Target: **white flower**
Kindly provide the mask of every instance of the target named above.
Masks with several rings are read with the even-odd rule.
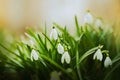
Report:
[[[57,30],[53,27],[53,28],[50,34],[50,39],[53,40],[57,40],[58,38],[58,34]]]
[[[33,47],[34,47],[35,42],[33,41],[35,40],[29,39],[30,46]]]
[[[102,27],[103,25],[101,20],[99,19],[97,19],[95,23],[95,26],[98,27]]]
[[[62,56],[61,61],[61,63],[64,63],[65,60],[68,65],[70,62],[70,56],[68,52],[66,50]]]
[[[35,42],[33,38],[27,33],[25,31],[25,35],[29,38],[29,42],[28,40],[25,42],[23,43],[26,43],[32,47],[34,47]],[[23,40],[25,41],[24,37]]]
[[[59,54],[63,54],[64,52],[64,48],[59,42],[57,49],[57,50]]]
[[[36,51],[36,50],[33,49],[31,52],[31,61],[33,61],[33,59],[36,60],[38,60],[38,55]]]
[[[102,53],[100,49],[98,49],[95,53],[93,57],[94,61],[96,59],[102,61],[103,57]]]
[[[104,66],[107,67],[111,65],[112,65],[112,61],[111,61],[110,57],[107,56],[104,62]]]
[[[94,19],[93,20],[93,16],[88,12],[84,17],[84,24],[92,24]]]

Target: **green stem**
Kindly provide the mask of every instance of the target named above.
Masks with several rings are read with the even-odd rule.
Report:
[[[40,54],[40,56],[54,65],[60,69],[64,72],[66,73],[66,70],[64,69],[59,65],[55,62],[49,58],[42,54]]]
[[[40,54],[41,57],[48,61],[52,64],[58,68],[68,76],[71,78],[73,78],[73,77],[69,75],[67,71],[54,61],[42,54]]]
[[[80,70],[80,66],[78,65],[77,65],[79,60],[79,56],[78,49],[78,45],[77,47],[76,51],[77,49],[76,56],[76,60],[77,70],[78,76],[80,80],[83,80],[81,74]]]
[[[81,56],[79,60],[77,65],[79,65],[86,57],[95,52],[96,49],[97,51],[98,47],[95,47],[89,50]]]
[[[4,48],[4,49],[18,57],[21,57],[18,55],[14,52],[5,47],[4,45],[0,44],[0,46]]]

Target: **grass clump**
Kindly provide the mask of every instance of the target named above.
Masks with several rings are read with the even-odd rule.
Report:
[[[120,65],[119,60],[120,62],[120,56],[119,51],[120,53],[120,47],[119,36],[114,34],[114,30],[115,29],[111,28],[115,26],[107,26],[101,22],[101,24],[98,20],[96,25],[95,21],[92,21],[94,22],[88,20],[93,20],[88,18],[93,18],[88,13],[85,18],[85,22],[83,26],[79,25],[76,15],[75,18],[76,34],[72,35],[71,34],[67,29],[67,27],[62,28],[61,26],[55,23],[54,22],[53,27],[51,31],[50,36],[47,33],[46,27],[45,26],[45,31],[43,32],[36,33],[36,32],[29,28],[28,27],[25,34],[27,38],[21,40],[18,40],[8,44],[12,45],[11,47],[7,47],[4,43],[0,43],[0,71],[1,71],[0,75],[0,79],[5,80],[7,76],[7,80],[17,80],[15,79],[22,80],[56,80],[54,79],[61,80],[112,80],[115,76],[115,80],[119,80],[119,72]]]

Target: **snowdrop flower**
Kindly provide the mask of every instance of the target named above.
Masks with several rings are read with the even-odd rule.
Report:
[[[38,55],[36,51],[36,50],[33,49],[31,52],[31,61],[33,61],[33,59],[36,60],[38,60]]]
[[[63,54],[64,52],[64,48],[59,42],[57,49],[57,50],[59,54]]]
[[[25,35],[29,38],[29,42],[28,40],[24,43],[26,43],[32,47],[34,47],[35,42],[33,38],[27,33],[25,31]]]
[[[62,53],[61,63],[64,63],[64,60],[68,65],[70,62],[70,56],[68,52],[66,50],[63,55]]]
[[[53,28],[50,34],[50,39],[53,40],[57,40],[58,38],[58,34],[57,30],[53,27]]]
[[[98,18],[95,23],[95,26],[98,27],[102,27],[103,26],[102,21]]]
[[[104,66],[107,67],[111,65],[112,65],[112,61],[111,61],[110,57],[107,56],[104,62]]]
[[[33,41],[35,40],[29,39],[30,46],[33,47],[34,47],[35,42]]]
[[[92,24],[93,22],[93,16],[88,12],[84,17],[84,24]]]
[[[103,57],[102,53],[100,49],[98,49],[95,53],[93,57],[94,61],[96,59],[102,61]]]

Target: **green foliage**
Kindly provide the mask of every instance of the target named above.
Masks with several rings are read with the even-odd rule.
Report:
[[[22,80],[50,80],[52,76],[51,75],[52,72],[55,71],[58,73],[58,77],[62,80],[110,80],[114,79],[115,76],[115,80],[119,80],[119,75],[116,76],[116,74],[119,74],[120,71],[117,72],[116,70],[119,70],[120,66],[120,43],[119,41],[120,37],[115,35],[113,30],[111,26],[107,27],[106,26],[100,27],[96,27],[92,24],[86,24],[83,26],[79,25],[78,22],[77,18],[75,15],[76,35],[75,33],[73,37],[71,34],[67,29],[66,27],[63,28],[59,25],[55,23],[53,24],[56,29],[60,32],[57,40],[51,40],[48,35],[46,31],[47,31],[45,26],[45,32],[36,33],[36,32],[29,28],[27,28],[26,34],[28,38],[25,39],[25,41],[20,41],[20,40],[12,42],[12,43],[7,42],[8,45],[12,45],[13,46],[9,47],[3,44],[5,43],[0,43],[0,77],[2,80],[6,80],[4,78],[5,77],[9,78],[7,80],[17,80],[15,79]],[[61,57],[62,55],[58,53],[57,49],[58,47],[58,43],[61,43],[64,47],[64,49],[68,51],[69,54],[71,59],[70,64],[65,63],[61,63]],[[97,60],[93,60],[93,57],[94,53],[99,49],[101,49],[102,53],[106,53],[102,55],[104,56],[102,61]],[[109,55],[112,60],[112,65],[107,68],[104,67],[104,61],[107,55]],[[31,61],[31,51],[34,49],[38,54],[39,58],[40,59]],[[29,41],[29,40],[33,40],[33,46]]]

